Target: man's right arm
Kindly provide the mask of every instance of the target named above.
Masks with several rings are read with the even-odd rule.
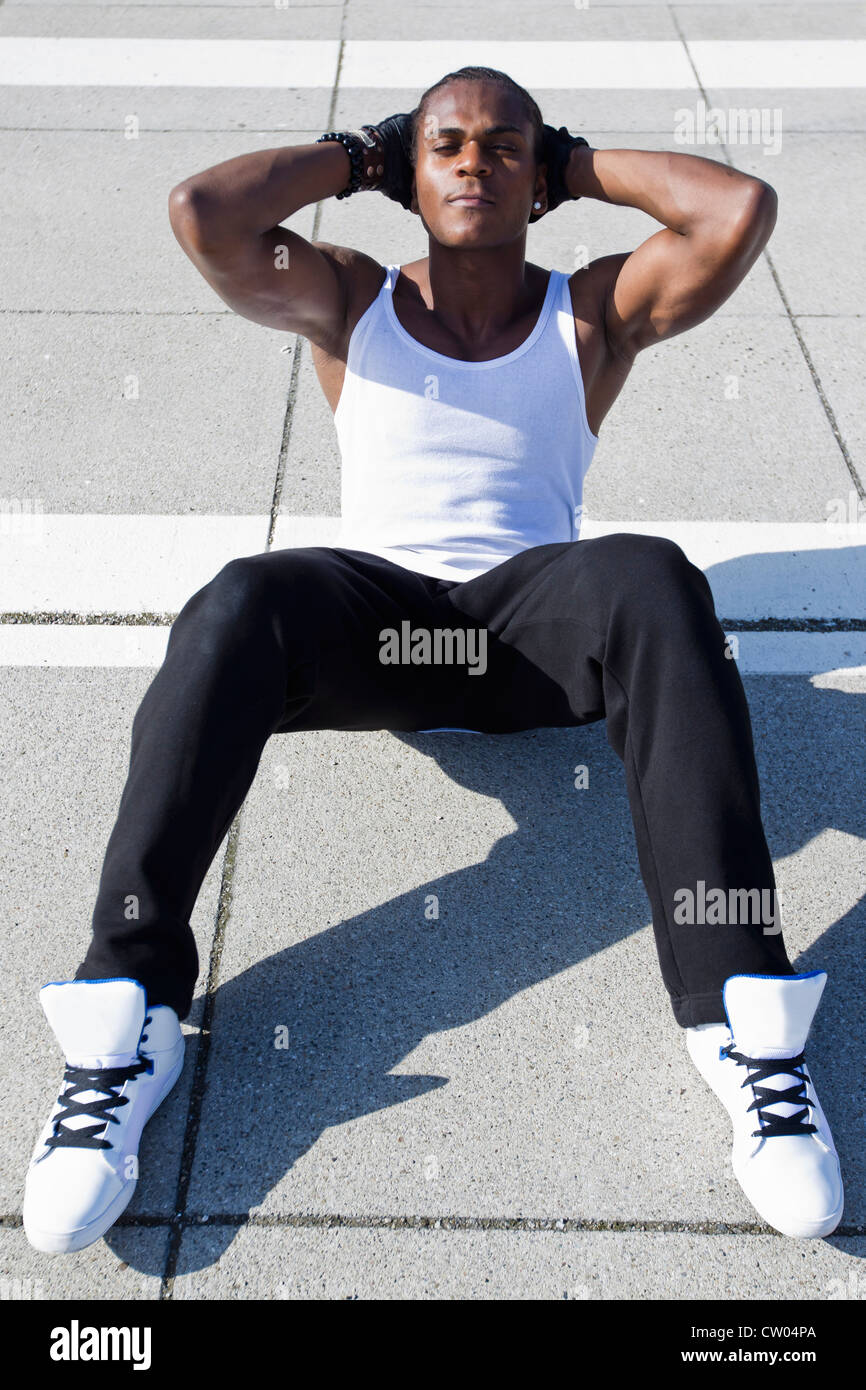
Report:
[[[210,286],[235,312],[260,324],[327,343],[339,338],[347,319],[351,254],[334,255],[345,248],[322,249],[279,224],[302,207],[340,193],[348,185],[351,169],[348,151],[337,141],[256,151],[223,162],[178,184],[169,195],[169,220],[178,242]]]

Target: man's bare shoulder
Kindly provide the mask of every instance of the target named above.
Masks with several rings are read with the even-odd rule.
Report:
[[[587,420],[591,432],[598,436],[601,425],[623,387],[634,362],[614,351],[608,339],[606,320],[606,306],[621,266],[629,253],[619,253],[602,257],[575,271],[569,278],[577,346],[584,386]]]
[[[354,248],[315,240],[312,245],[329,260],[343,288],[345,312],[340,342],[327,344],[320,343],[316,344],[331,355],[342,356],[346,345],[356,323],[379,292],[386,276],[386,268],[371,256]]]
[[[594,319],[598,319],[603,312],[608,297],[614,285],[621,266],[630,253],[624,252],[605,255],[574,271],[569,278],[569,284],[578,297],[582,306]]]
[[[607,305],[621,269],[631,252],[610,253],[598,258],[573,273],[569,278],[576,315],[579,306],[580,316],[597,330],[610,356],[619,359],[619,354],[614,353],[607,336]]]

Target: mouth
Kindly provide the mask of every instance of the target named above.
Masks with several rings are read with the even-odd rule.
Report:
[[[492,200],[483,197],[479,195],[458,195],[448,200],[452,203],[464,204],[468,206],[474,206],[493,205]]]

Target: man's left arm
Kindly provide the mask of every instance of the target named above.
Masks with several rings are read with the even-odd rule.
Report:
[[[740,284],[766,244],[775,226],[778,200],[772,185],[712,160],[692,154],[621,149],[603,150],[580,146],[572,151],[565,173],[569,194],[595,198],[608,203],[639,208],[665,225],[631,253],[623,253],[606,298],[605,327],[611,350],[629,361],[643,349],[689,329],[711,316]]]

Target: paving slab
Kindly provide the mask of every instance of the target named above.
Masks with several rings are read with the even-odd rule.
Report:
[[[64,14],[72,15],[79,11],[86,12],[95,8],[107,14],[114,9],[124,12],[128,9],[127,0],[100,0],[99,6],[94,6],[93,0],[69,0],[63,7]],[[298,10],[315,11],[311,19],[317,19],[319,28],[324,24],[323,13],[330,9],[338,11],[345,6],[345,0],[315,0],[315,5],[277,7],[281,15],[287,10],[290,17],[295,18]],[[236,0],[209,0],[206,9],[209,28],[211,17],[211,11],[244,9],[249,10],[260,9],[259,0]],[[41,0],[14,0],[15,7],[22,10],[43,10],[47,8]],[[164,8],[164,0],[142,0],[136,8],[158,12]],[[186,7],[196,14],[202,8],[194,3]],[[658,4],[660,0],[647,0],[647,3]],[[603,0],[603,3],[617,3],[617,0]],[[777,0],[763,0],[764,3],[773,3]],[[730,3],[732,0],[720,0],[720,3]],[[201,29],[201,18],[199,13],[199,25]]]
[[[297,341],[298,371],[287,441],[281,491],[278,506],[278,515],[287,517],[328,515],[340,517],[341,460],[334,419],[315,372],[309,340],[299,335]],[[355,240],[343,243],[367,251],[366,247]],[[318,240],[331,241],[332,237],[319,231]]]
[[[232,312],[190,263],[173,234],[168,217],[168,197],[173,186],[195,173],[255,147],[268,147],[238,135],[164,135],[145,140],[124,140],[118,133],[63,131],[48,134],[7,132],[0,134],[4,170],[0,193],[16,205],[18,215],[9,225],[5,257],[15,273],[8,275],[0,309],[29,313],[55,311],[91,315],[119,312],[150,315]],[[76,190],[74,204],[64,206],[64,224],[75,230],[64,234],[62,262],[58,262],[57,210],[52,192],[61,186]],[[309,239],[316,209],[309,205],[284,223]],[[200,380],[208,368],[198,357],[189,361],[191,384]],[[259,337],[261,355],[266,356],[279,335],[266,329]],[[37,331],[44,338],[46,330],[41,323]],[[160,321],[153,328],[158,342]]]
[[[137,513],[41,513],[34,507],[29,515],[22,510],[20,524],[10,512],[10,535],[0,557],[0,598],[5,612],[74,615],[73,624],[84,614],[114,613],[137,617],[156,614],[172,615],[231,558],[262,551],[267,538],[268,515],[153,515]],[[135,632],[128,627],[123,635],[135,639]],[[165,646],[156,664],[162,664]]]
[[[862,313],[849,315],[802,317],[798,319],[798,327],[814,366],[824,394],[829,403],[848,454],[861,477],[866,463],[866,423],[862,406],[862,379],[858,368],[866,353],[866,325]],[[850,493],[855,491],[853,477],[845,492],[848,519],[861,520],[866,516],[866,499],[850,500]]]
[[[592,0],[592,8],[577,13],[591,13],[600,9],[626,8],[630,10],[682,10],[683,6],[671,5],[668,0]],[[688,9],[705,6],[712,11],[743,10],[743,0],[689,0]],[[214,0],[214,4],[208,3],[207,10],[224,8],[237,9],[256,6],[257,0]],[[751,9],[763,11],[776,7],[791,10],[790,0],[756,0]],[[93,8],[93,0],[69,0],[63,7],[64,13]],[[41,0],[14,0],[14,8],[39,10],[47,8]],[[316,0],[315,9],[342,8],[345,0]],[[102,0],[98,8],[105,10],[126,8],[126,0]],[[855,9],[861,4],[861,0],[834,0],[833,9]],[[406,8],[427,8],[430,0],[401,0]],[[141,8],[161,9],[165,0],[141,0]],[[352,8],[362,10],[375,0],[352,0]],[[824,0],[814,0],[820,7]],[[7,0],[8,7],[13,9],[13,3]]]
[[[190,149],[196,150],[203,134],[243,132],[247,149],[294,142],[294,131],[315,125],[317,134],[330,128],[328,115],[332,98],[330,87],[275,89],[113,86],[0,86],[0,122],[4,128],[39,132],[93,130],[110,131],[115,140],[126,139],[125,131],[136,127],[139,137],[158,137],[165,131],[189,131]],[[219,155],[214,159],[193,160],[192,168],[203,168],[218,161]],[[27,168],[29,141],[19,167]],[[0,12],[7,17],[13,7],[4,5]],[[173,182],[187,175],[181,171]]]
[[[826,521],[828,499],[846,497],[853,481],[790,324],[782,319],[741,321],[715,317],[692,331],[640,354],[621,393],[601,425],[598,445],[584,484],[584,505],[594,515],[719,520]]]
[[[168,1237],[168,1227],[143,1228],[116,1225],[103,1240],[82,1251],[60,1256],[45,1255],[30,1246],[22,1229],[0,1229],[0,1298],[11,1301],[130,1300],[154,1300],[159,1297],[161,1277],[165,1262]]]
[[[495,0],[482,0],[469,6],[452,2],[433,8],[417,0],[407,4],[400,0],[352,0],[346,10],[345,39],[350,40],[439,40],[447,36],[458,36],[462,40],[531,42],[556,37],[565,42],[624,38],[622,16],[609,8],[592,3],[584,8],[558,3],[554,0],[530,0],[518,6],[502,6]],[[629,17],[628,40],[676,40],[679,36],[670,5],[639,6]]]
[[[796,1243],[768,1236],[696,1235],[678,1233],[473,1230],[241,1228],[226,1250],[220,1231],[199,1228],[185,1232],[173,1297],[179,1300],[216,1299],[304,1299],[637,1300],[642,1299],[727,1301],[756,1299],[826,1301],[863,1297],[866,1247],[862,1238]]]
[[[855,130],[837,132],[829,143],[822,132],[795,132],[784,138],[781,153],[771,161],[752,145],[736,145],[733,161],[740,170],[771,182],[779,197],[778,219],[766,250],[784,289],[785,297],[793,315],[862,315],[866,304],[866,269],[858,256],[845,256],[845,273],[840,275],[837,255],[815,255],[816,245],[846,248],[851,242],[851,228],[862,219],[866,205],[862,174],[866,159],[862,134]],[[733,93],[714,93],[714,102],[720,106],[737,105]],[[762,94],[762,105],[774,107],[781,105],[772,92]],[[838,196],[842,187],[846,196]]]
[[[135,6],[79,0],[69,5],[31,5],[26,1],[4,4],[3,33],[31,36],[36,30],[45,36],[55,32],[64,37],[179,39],[204,40],[232,39],[319,40],[339,37],[343,4],[338,0],[317,0],[314,5],[292,3],[264,7],[252,4],[248,6],[183,4],[166,9],[163,5],[145,2]],[[234,12],[239,8],[246,9],[242,16]]]
[[[105,849],[115,818],[128,767],[132,717],[154,673],[149,671],[56,670],[5,669],[0,746],[0,784],[4,788],[2,820],[14,833],[5,834],[0,849],[0,910],[7,941],[5,1006],[0,1021],[0,1053],[5,1094],[17,1121],[0,1129],[0,1213],[20,1213],[26,1170],[36,1139],[62,1086],[63,1058],[37,997],[43,983],[72,979],[91,938],[91,921]],[[172,1213],[201,1017],[200,997],[182,1028],[187,1038],[185,1066],[177,1085],[145,1129],[141,1151],[141,1176],[128,1212]],[[206,978],[224,855],[224,840],[206,876],[191,919],[200,959],[200,988]]]
[[[44,513],[197,513],[218,509],[236,514],[270,511],[286,410],[295,335],[275,333],[232,313],[228,308],[142,314],[65,312],[63,285],[55,285],[57,307],[34,322],[28,314],[0,314],[0,354],[10,405],[6,421],[1,487],[5,496],[39,498]],[[203,283],[178,246],[175,254],[188,267],[190,279]]]
[[[684,39],[726,39],[740,41],[747,39],[773,40],[782,45],[793,40],[812,39],[850,39],[866,37],[866,16],[862,7],[847,0],[824,0],[820,3],[793,3],[783,5],[761,0],[756,3],[745,3],[741,0],[725,0],[719,4],[690,2],[685,4],[671,4],[671,16]]]

